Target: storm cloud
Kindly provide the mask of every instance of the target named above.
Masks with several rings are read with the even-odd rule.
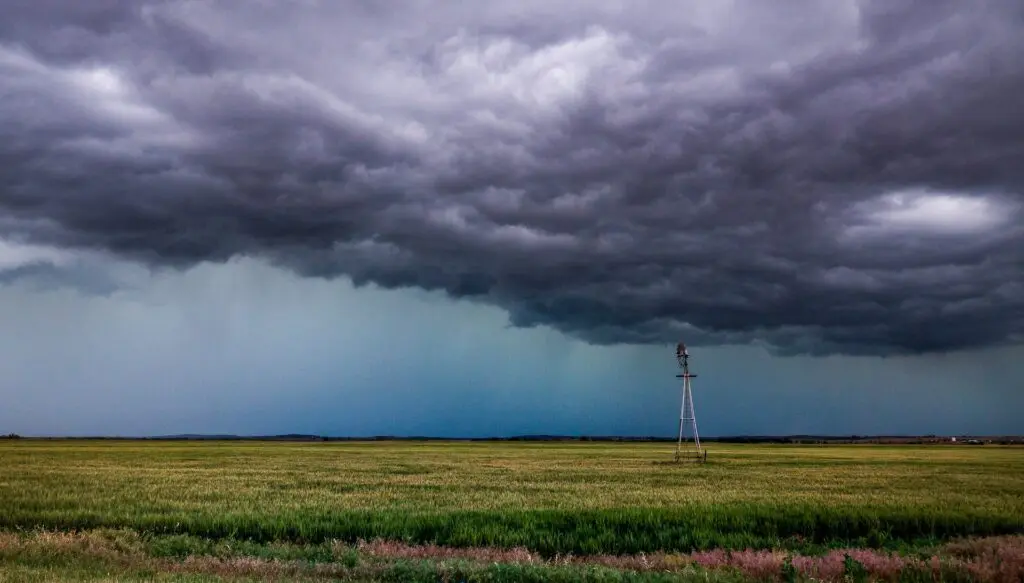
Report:
[[[1024,340],[1024,32],[1024,5],[1013,0],[964,3],[951,1],[645,2],[339,2],[7,1],[0,25],[0,238],[14,244],[74,252],[107,253],[159,268],[181,268],[243,256],[260,258],[308,277],[349,277],[357,284],[422,288],[500,306],[515,326],[547,325],[592,343],[761,343],[780,353],[906,354],[1014,344]],[[0,267],[0,283],[47,270],[34,262],[32,269]]]

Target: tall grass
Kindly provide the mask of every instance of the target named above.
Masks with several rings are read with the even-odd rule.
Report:
[[[713,444],[708,465],[681,467],[655,463],[671,456],[671,447],[648,444],[456,444],[376,443],[366,444],[63,442],[0,442],[0,529],[124,527],[146,532],[266,541],[316,542],[378,538],[453,546],[525,547],[546,555],[680,551],[720,548],[807,548],[846,545],[890,548],[932,542],[956,536],[1024,533],[1024,450],[998,447],[754,446]]]
[[[316,543],[328,540],[353,541],[376,538],[461,547],[489,546],[530,548],[546,556],[557,554],[635,553],[659,550],[685,551],[721,548],[785,548],[806,549],[821,546],[853,545],[875,548],[894,548],[916,543],[928,543],[957,536],[1024,533],[1019,519],[949,513],[924,515],[912,510],[896,511],[740,505],[727,507],[701,506],[679,509],[616,509],[577,511],[554,510],[454,511],[438,514],[385,511],[331,511],[285,515],[221,515],[205,513],[187,517],[146,515],[128,518],[96,516],[57,515],[43,519],[34,514],[18,515],[0,510],[0,522],[4,527],[27,529],[40,526],[68,530],[121,526],[157,534],[189,534],[213,538],[231,538],[262,542],[285,541]]]

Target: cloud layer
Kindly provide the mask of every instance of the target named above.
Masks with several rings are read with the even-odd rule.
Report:
[[[1017,343],[1024,339],[1024,112],[1017,103],[1024,87],[1024,9],[1019,2],[796,2],[780,7],[759,2],[539,2],[455,4],[409,0],[385,9],[375,2],[61,2],[9,1],[0,28],[0,237],[21,244],[110,253],[156,266],[181,267],[243,255],[260,257],[306,276],[350,276],[355,282],[438,290],[503,307],[515,326],[544,324],[594,343],[763,343],[785,353],[917,353]],[[40,271],[0,266],[0,282]]]

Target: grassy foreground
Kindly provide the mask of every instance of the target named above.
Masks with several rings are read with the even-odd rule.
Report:
[[[718,549],[787,549],[821,553],[825,547],[913,548],[957,537],[1024,533],[1024,449],[1008,447],[902,446],[764,446],[711,444],[707,466],[678,466],[661,463],[671,458],[671,446],[663,444],[554,443],[304,443],[49,441],[0,441],[0,530],[125,528],[155,535],[186,534],[204,538],[309,543],[382,539],[460,547],[522,547],[546,556]]]
[[[721,551],[623,556],[598,555],[544,559],[524,549],[459,549],[427,545],[415,546],[385,541],[347,545],[336,542],[308,545],[205,540],[185,535],[141,535],[133,531],[104,530],[75,533],[38,532],[28,533],[0,533],[0,581],[314,581],[507,583],[528,581],[656,583],[674,581],[730,582],[749,581],[862,581],[1014,583],[1024,578],[1024,536],[997,537],[944,544],[923,557],[858,549],[836,549],[820,557],[773,551]]]

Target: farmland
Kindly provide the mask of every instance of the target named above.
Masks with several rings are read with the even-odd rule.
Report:
[[[711,445],[708,465],[672,466],[671,445],[615,443],[500,443],[380,442],[358,443],[72,441],[0,441],[0,529],[10,534],[0,551],[14,573],[37,579],[39,564],[24,562],[28,548],[45,548],[45,541],[72,530],[82,548],[125,547],[150,561],[163,556],[224,556],[224,548],[248,548],[245,557],[275,557],[287,547],[287,558],[328,565],[345,549],[366,554],[367,543],[419,550],[412,555],[461,552],[519,552],[544,563],[550,576],[558,557],[620,557],[740,551],[822,557],[841,547],[920,557],[966,537],[1003,536],[992,543],[1024,556],[1024,504],[1024,449],[1011,447]],[[374,580],[391,576],[383,569],[359,575]],[[566,578],[578,579],[591,571],[570,571]],[[164,573],[169,577],[191,577],[197,573]]]

